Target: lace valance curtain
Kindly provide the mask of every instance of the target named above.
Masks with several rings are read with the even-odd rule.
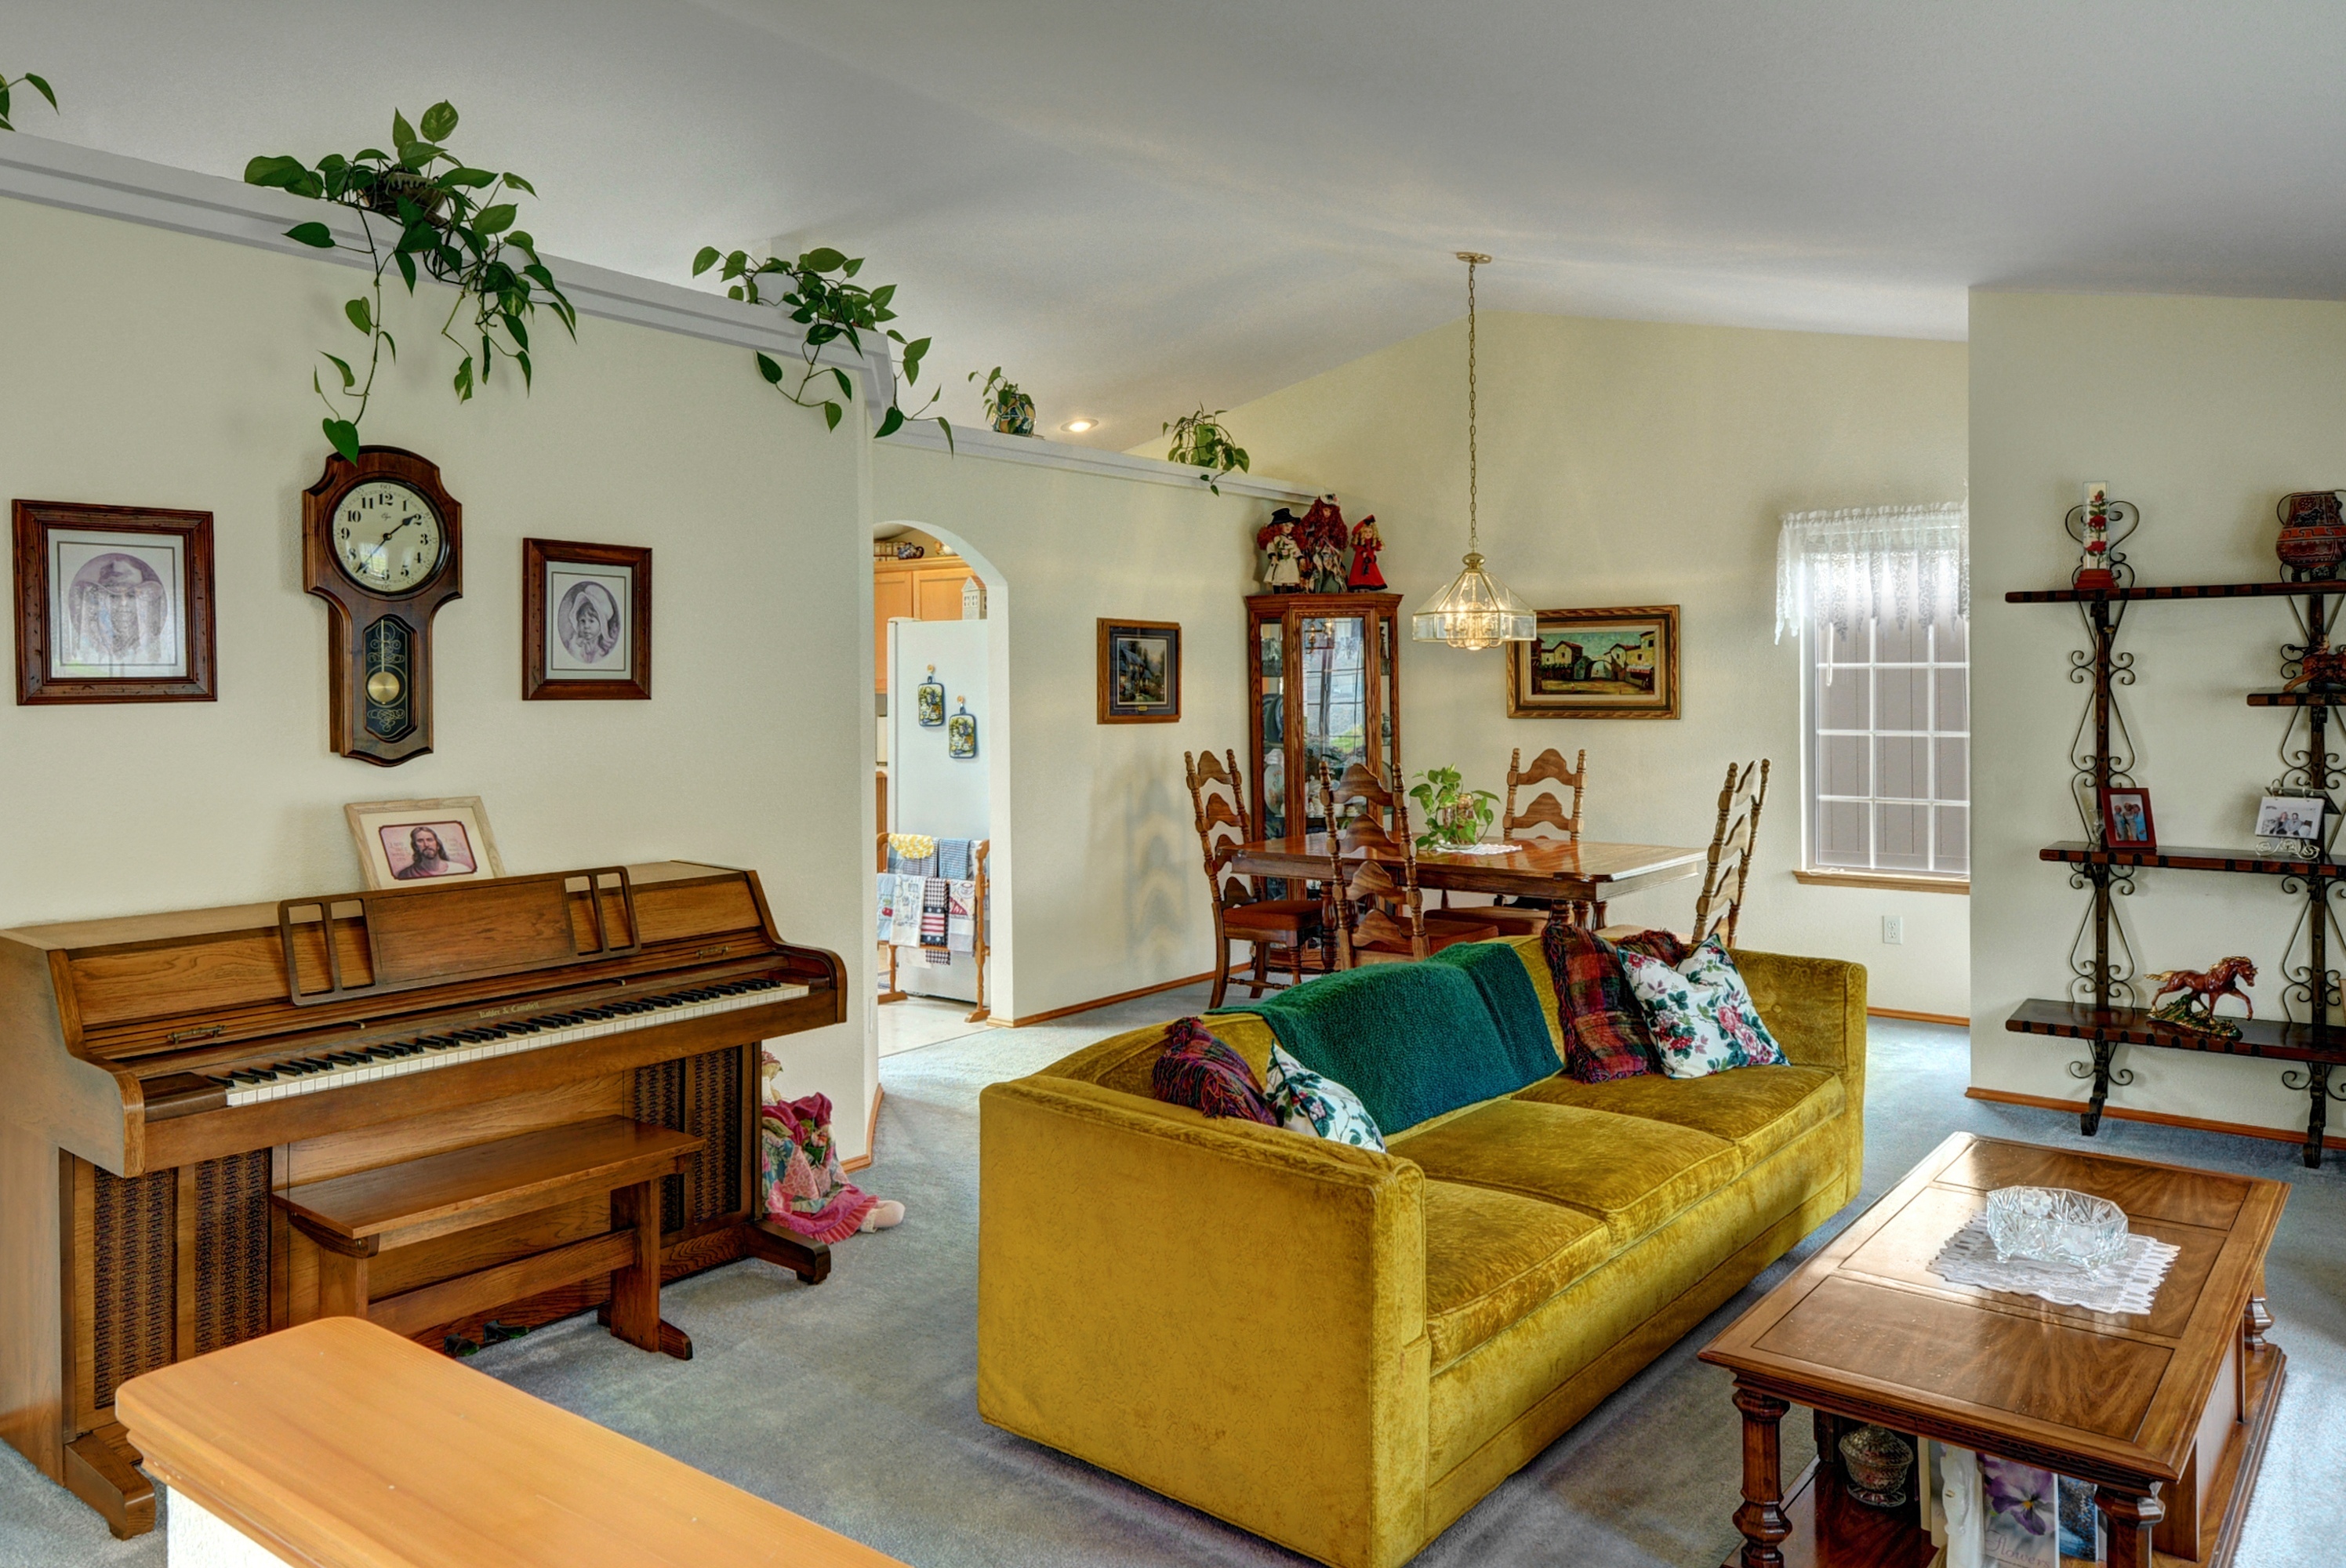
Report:
[[[1809,622],[1841,632],[1876,617],[1904,626],[1912,620],[1931,621],[1948,612],[1967,617],[1969,604],[1967,506],[1960,502],[1935,505],[1846,509],[1790,514],[1782,517],[1778,562],[1776,639]]]

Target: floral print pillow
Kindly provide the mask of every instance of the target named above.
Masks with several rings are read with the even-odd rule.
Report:
[[[1676,966],[1624,949],[1619,955],[1633,993],[1641,1006],[1665,1075],[1690,1079],[1739,1067],[1782,1064],[1787,1059],[1761,1021],[1747,987],[1716,933],[1697,946],[1683,962]]]
[[[1379,1127],[1356,1094],[1340,1083],[1308,1069],[1281,1048],[1274,1044],[1265,1079],[1265,1095],[1282,1126],[1290,1130],[1347,1145],[1382,1151],[1386,1148]]]

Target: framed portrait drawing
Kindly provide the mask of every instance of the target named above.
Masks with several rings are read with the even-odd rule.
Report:
[[[2156,835],[2149,792],[2145,788],[2130,787],[2103,787],[2099,791],[2099,806],[2103,832],[2103,847],[2111,850],[2156,849]],[[2318,823],[2319,811],[2312,813]]]
[[[1655,606],[1601,609],[1548,609],[1536,611],[1535,641],[1506,645],[1507,717],[1515,718],[1677,719],[1679,716],[1678,606]]]
[[[651,696],[652,611],[652,551],[647,548],[533,539],[524,539],[523,616],[523,694],[525,700],[648,698]]]
[[[212,515],[209,513],[17,500],[13,505],[17,701],[21,704],[205,701],[215,699]]]
[[[1097,625],[1096,674],[1097,723],[1178,722],[1181,716],[1181,629],[1178,624],[1098,619]]]
[[[344,807],[369,889],[489,880],[504,875],[504,870],[479,797],[356,803]]]

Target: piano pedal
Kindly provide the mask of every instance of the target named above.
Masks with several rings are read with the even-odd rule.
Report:
[[[484,1324],[483,1345],[495,1345],[525,1337],[532,1331],[527,1326],[506,1323],[491,1319]]]
[[[468,1358],[476,1354],[483,1348],[480,1344],[459,1335],[450,1334],[444,1339],[444,1352],[454,1358]]]

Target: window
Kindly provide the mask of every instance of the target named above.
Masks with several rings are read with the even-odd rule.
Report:
[[[1803,633],[1804,660],[1808,667],[1809,765],[1805,772],[1810,868],[1909,876],[1969,877],[1967,624],[1952,611],[1931,622],[1912,619],[1904,628],[1880,617],[1856,622],[1842,630],[1813,622]]]

